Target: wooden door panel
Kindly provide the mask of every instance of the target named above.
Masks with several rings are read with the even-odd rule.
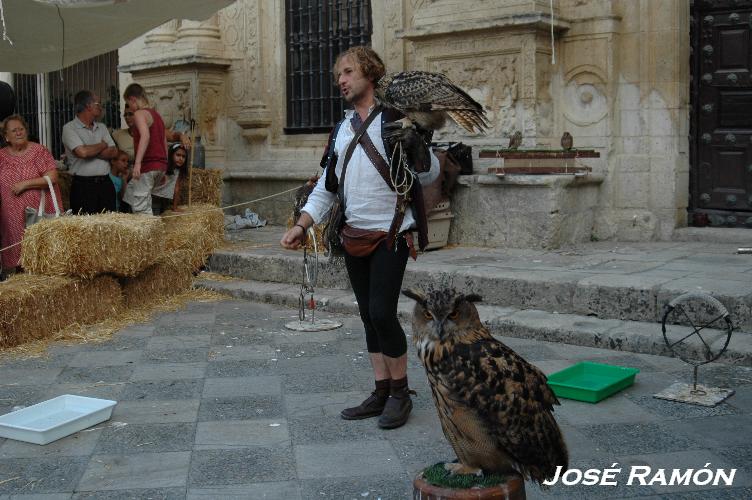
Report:
[[[717,114],[711,117],[716,120],[719,128],[731,130],[752,130],[752,91],[738,90],[721,90],[718,94],[718,99]]]
[[[745,26],[744,28],[738,29],[720,29],[717,35],[718,39],[718,44],[719,56],[717,60],[717,66],[718,70],[733,71],[748,71],[750,66],[749,61],[749,28]]]
[[[739,225],[752,227],[752,2],[696,2],[693,12],[693,125],[692,138],[694,142],[691,179],[691,201],[690,212],[711,214],[710,223],[714,225]]]

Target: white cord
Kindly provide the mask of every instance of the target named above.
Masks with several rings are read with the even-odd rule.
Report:
[[[312,225],[308,230],[308,233],[312,241],[313,253],[313,262],[309,265],[307,259],[304,259],[305,277],[306,284],[312,293],[317,283],[318,269],[318,250],[315,231]]]
[[[554,17],[553,0],[550,0],[550,18],[551,40],[551,51],[552,49],[551,65],[555,65],[556,61],[555,56],[555,50],[554,27]]]
[[[392,159],[397,155],[397,167],[394,169],[390,168],[390,179],[398,195],[406,196],[411,190],[414,180],[414,174],[408,166],[406,158],[401,142],[397,141],[393,150]]]
[[[12,40],[8,37],[7,33],[6,22],[4,16],[4,12],[2,0],[0,0],[0,21],[2,22],[3,40],[7,40],[10,44],[10,45],[14,45]]]

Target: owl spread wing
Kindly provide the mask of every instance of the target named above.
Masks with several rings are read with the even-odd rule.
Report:
[[[465,92],[454,84],[444,74],[419,71],[410,71],[395,74],[384,92],[384,100],[390,105],[408,115],[411,111],[430,112],[445,112],[459,125],[473,133],[475,129],[482,131],[488,127],[483,107]]]
[[[537,481],[552,477],[557,465],[566,466],[568,461],[566,447],[558,427],[551,413],[558,400],[546,383],[545,375],[506,346],[492,337],[468,344],[457,344],[451,356],[453,369],[437,375],[457,404],[474,410],[478,418],[486,427],[486,431],[494,443],[511,457],[520,473]]]

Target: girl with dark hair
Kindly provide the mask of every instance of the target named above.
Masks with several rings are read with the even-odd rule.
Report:
[[[155,216],[163,212],[170,209],[177,211],[180,203],[181,178],[182,178],[181,172],[185,172],[187,156],[187,152],[184,146],[179,143],[174,143],[168,149],[168,164],[167,169],[160,183],[152,189],[153,202],[152,204]]]

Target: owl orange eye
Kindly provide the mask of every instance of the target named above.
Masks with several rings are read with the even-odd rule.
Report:
[[[448,315],[448,318],[452,320],[456,320],[459,316],[459,314],[456,310],[454,311]]]
[[[433,318],[432,314],[428,311],[427,310],[423,312],[424,316],[427,320],[432,320]]]

